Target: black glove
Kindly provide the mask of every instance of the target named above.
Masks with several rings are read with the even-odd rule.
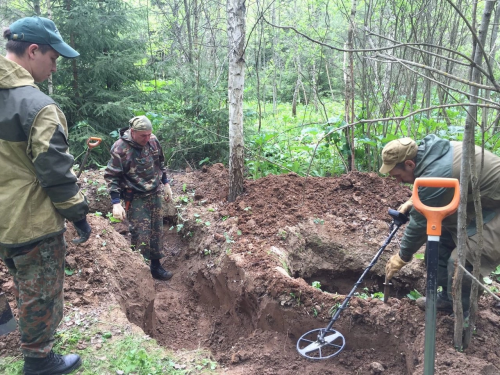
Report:
[[[79,237],[72,240],[72,243],[77,244],[81,244],[85,242],[89,239],[91,232],[91,228],[86,219],[86,218],[82,219],[82,220],[74,222],[73,223]]]

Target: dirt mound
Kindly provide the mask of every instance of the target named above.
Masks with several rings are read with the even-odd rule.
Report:
[[[376,174],[367,174],[355,172],[340,178],[302,178],[295,174],[291,174],[280,176],[271,175],[255,181],[248,181],[245,186],[245,193],[234,203],[228,206],[229,216],[238,216],[245,235],[250,233],[264,237],[275,236],[282,227],[295,225],[301,221],[313,218],[320,224],[326,214],[335,218],[338,231],[352,233],[358,231],[362,231],[365,224],[374,220],[388,221],[387,209],[396,207],[410,197],[410,192],[406,189],[402,189],[391,180],[379,178]]]
[[[126,233],[126,227],[113,227],[104,217],[90,217],[93,233],[91,240],[82,246],[69,245],[67,263],[73,274],[65,279],[66,300],[76,305],[92,307],[106,299],[116,298],[129,318],[165,346],[172,350],[208,347],[227,373],[232,374],[363,374],[419,374],[423,372],[424,314],[405,294],[412,289],[424,290],[425,276],[423,261],[415,260],[399,272],[388,305],[373,296],[382,289],[385,261],[397,248],[401,230],[369,273],[334,328],[345,337],[346,347],[336,358],[311,362],[300,357],[295,347],[297,339],[307,331],[326,327],[331,317],[331,310],[340,305],[382,244],[389,232],[388,208],[396,208],[410,196],[409,190],[374,174],[355,173],[335,178],[303,178],[293,174],[266,177],[259,180],[245,182],[245,193],[234,202],[227,203],[228,171],[220,163],[197,172],[173,175],[172,187],[176,200],[177,220],[165,227],[165,249],[168,256],[161,262],[175,274],[169,282],[153,281],[141,256],[129,250],[128,237],[120,235],[117,230]],[[480,312],[472,345],[463,354],[452,349],[453,319],[438,312],[436,374],[499,374],[500,362],[500,311],[490,297],[482,296],[480,303]],[[0,264],[1,290],[12,291],[12,282]],[[100,188],[101,184],[90,181],[87,194]],[[17,347],[15,333],[8,336],[10,347]],[[68,242],[75,234],[70,227],[67,234]],[[321,290],[312,286],[312,281],[320,281]],[[8,352],[0,346],[0,355]]]
[[[118,302],[129,319],[143,328],[142,322],[149,320],[145,316],[155,297],[154,288],[154,282],[151,278],[149,268],[145,264],[140,254],[131,251],[129,241],[113,229],[109,221],[100,216],[88,215],[87,219],[92,228],[92,235],[86,243],[76,246],[70,241],[77,236],[72,224],[68,224],[65,236],[68,246],[66,260],[66,274],[64,286],[65,300],[65,311],[74,307],[81,308],[90,308],[99,305],[101,301]],[[17,308],[15,308],[15,292],[14,284],[3,262],[0,262],[0,291],[5,291],[8,295],[12,309],[17,317]],[[0,350],[0,355],[13,354],[18,354],[19,340],[19,332],[14,332],[1,339]]]

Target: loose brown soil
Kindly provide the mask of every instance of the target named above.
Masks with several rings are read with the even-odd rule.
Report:
[[[397,251],[401,230],[369,273],[346,309],[333,327],[345,337],[346,347],[337,357],[321,361],[302,359],[295,347],[298,338],[309,330],[326,327],[330,319],[329,308],[343,301],[372,259],[389,233],[388,208],[396,208],[410,196],[410,191],[374,174],[354,173],[334,178],[303,178],[296,175],[270,176],[254,181],[245,181],[245,193],[233,203],[227,203],[228,172],[221,164],[197,172],[174,175],[173,188],[178,207],[166,206],[165,249],[167,256],[163,261],[164,266],[175,273],[169,282],[153,281],[141,256],[129,249],[126,224],[111,225],[104,215],[111,209],[107,196],[102,193],[103,180],[99,172],[86,173],[82,186],[87,193],[93,211],[103,212],[103,216],[88,215],[94,233],[87,243],[76,247],[68,241],[67,267],[77,271],[64,282],[67,309],[97,310],[116,301],[130,320],[170,350],[208,348],[222,367],[221,372],[232,374],[395,374],[423,374],[424,313],[405,295],[411,290],[425,291],[425,270],[422,261],[416,259],[397,274],[388,304],[369,295],[383,290],[384,267],[388,257]],[[500,310],[492,297],[482,296],[475,335],[469,348],[462,352],[453,350],[453,318],[443,313],[437,313],[436,374],[500,374]],[[19,333],[13,333],[0,340],[0,355],[16,355],[19,342]],[[13,302],[13,282],[0,262],[0,290],[7,292]],[[67,234],[68,240],[76,234],[69,223]],[[313,281],[320,281],[322,291],[311,286]]]

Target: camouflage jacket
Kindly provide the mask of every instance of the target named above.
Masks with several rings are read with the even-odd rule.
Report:
[[[74,159],[68,149],[68,129],[65,116],[52,99],[40,91],[35,84],[33,78],[28,71],[16,63],[0,55],[0,170],[0,205],[1,209],[0,222],[0,246],[11,247],[20,247],[63,233],[65,229],[64,219],[75,222],[84,219],[88,211],[88,204],[77,184],[77,179],[72,170]]]
[[[125,130],[118,141],[115,142],[111,149],[111,158],[105,171],[104,177],[107,182],[109,192],[113,201],[113,203],[124,189],[132,189],[134,193],[143,194],[150,194],[159,190],[163,187],[162,183],[167,183],[166,170],[164,163],[164,157],[162,148],[157,138],[152,134],[148,143],[144,147],[133,141],[130,134],[130,130]]]

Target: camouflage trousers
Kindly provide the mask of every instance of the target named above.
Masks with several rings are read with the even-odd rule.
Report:
[[[135,250],[140,250],[145,259],[160,259],[164,257],[163,250],[163,226],[162,201],[164,198],[162,192],[157,193],[145,196],[135,195],[127,214],[130,225],[130,231],[132,236],[131,241]]]
[[[66,244],[62,234],[41,241],[37,243],[15,248],[8,248],[0,246],[0,256],[7,266],[11,275],[13,275],[17,295],[18,319],[18,324],[21,337],[21,350],[25,357],[46,357],[51,350],[54,342],[54,334],[63,316],[63,290]]]

